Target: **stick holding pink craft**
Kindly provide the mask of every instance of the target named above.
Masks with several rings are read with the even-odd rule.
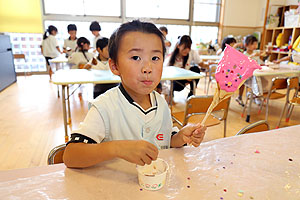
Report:
[[[215,78],[217,82],[218,87],[217,87],[211,104],[207,111],[205,116],[200,125],[204,125],[207,119],[215,107],[222,101],[226,99],[231,97],[233,93],[241,87],[247,79],[253,75],[254,70],[262,68],[256,62],[245,55],[226,44],[226,48],[224,52],[224,55],[219,63],[215,74]]]

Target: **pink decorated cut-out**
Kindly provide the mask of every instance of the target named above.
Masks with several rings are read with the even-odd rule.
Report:
[[[257,62],[251,59],[247,56],[236,50],[229,45],[226,44],[226,49],[225,47],[224,55],[218,65],[217,70],[216,68],[215,78],[217,81],[219,85],[221,90],[224,90],[228,92],[232,92],[236,91],[239,87],[241,82],[247,79],[253,75],[254,70],[258,69],[262,69],[261,68],[257,63]]]

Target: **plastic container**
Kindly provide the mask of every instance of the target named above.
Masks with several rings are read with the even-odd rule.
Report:
[[[153,161],[150,165],[138,166],[137,165],[138,179],[139,183],[141,187],[147,190],[158,190],[162,188],[165,184],[169,167],[168,163],[162,159],[158,158],[157,160]]]

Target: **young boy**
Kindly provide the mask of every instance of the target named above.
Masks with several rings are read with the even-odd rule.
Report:
[[[168,29],[164,26],[163,26],[159,28],[162,33],[164,37],[164,41],[166,49],[166,55],[170,54],[169,53],[169,49],[171,46],[171,42],[169,40],[168,41],[166,37],[168,33]]]
[[[161,33],[154,24],[134,20],[134,21],[123,24],[112,34],[109,43],[109,63],[111,71],[116,75],[120,76],[122,82],[119,87],[114,88],[101,95],[95,99],[84,121],[78,130],[73,133],[64,153],[64,162],[67,167],[80,168],[92,166],[98,163],[116,158],[120,158],[139,165],[150,164],[152,160],[156,160],[158,155],[158,149],[162,149],[172,147],[180,147],[187,143],[198,147],[203,139],[206,128],[199,124],[186,126],[172,136],[172,121],[169,108],[166,102],[157,92],[153,91],[161,79],[165,49],[164,44],[164,39]]]
[[[74,52],[75,52],[77,45],[77,39],[76,35],[77,31],[77,28],[75,24],[69,24],[67,27],[68,32],[70,36],[69,38],[64,40],[63,52],[66,53],[66,57],[68,57]]]
[[[92,48],[94,48],[94,52],[96,52],[96,42],[99,41],[97,40],[101,38],[100,31],[101,31],[101,27],[99,23],[97,21],[93,21],[90,26],[90,30],[94,36],[93,44]]]
[[[96,45],[96,49],[99,55],[90,60],[88,64],[84,67],[87,69],[91,68],[97,70],[110,70],[110,68],[108,62],[109,57],[108,48],[108,38],[104,37],[103,37],[97,41]],[[93,95],[94,99],[108,90],[112,88],[117,86],[119,84],[112,83],[108,84],[95,84],[94,86],[94,90]]]

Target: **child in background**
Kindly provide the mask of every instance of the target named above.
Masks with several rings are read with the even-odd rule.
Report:
[[[70,36],[69,38],[64,40],[63,52],[66,53],[66,57],[69,57],[74,51],[75,53],[75,50],[77,46],[77,39],[76,35],[77,31],[77,28],[75,24],[69,24],[67,27],[68,32]]]
[[[96,45],[96,49],[98,53],[98,56],[95,57],[90,60],[89,63],[84,67],[88,69],[91,68],[97,70],[110,70],[108,61],[109,57],[108,48],[108,38],[103,37],[97,41]],[[108,90],[112,88],[117,86],[119,84],[95,84],[94,86],[94,90],[93,95],[94,99],[98,96],[102,94]]]
[[[179,37],[179,39],[174,50],[165,62],[167,66],[174,66],[187,69],[200,74],[200,70],[198,66],[199,65],[201,64],[201,60],[197,52],[193,50],[191,50],[192,41],[190,37],[191,36],[186,35]],[[173,84],[173,90],[178,91],[182,91],[185,87],[186,84],[190,84],[190,91],[188,95],[188,97],[192,95],[193,95],[193,90],[195,86],[196,88],[199,81],[199,79],[195,80],[196,84],[194,87],[193,81],[189,80],[184,80],[174,81]]]
[[[92,102],[92,106],[89,111],[84,121],[78,130],[73,132],[64,152],[63,159],[67,167],[78,168],[88,167],[104,161],[116,158],[121,158],[129,162],[141,165],[149,164],[158,157],[158,149],[162,149],[172,147],[180,147],[187,143],[191,143],[195,146],[199,146],[203,138],[206,128],[199,124],[186,126],[172,136],[172,121],[170,111],[166,102],[157,92],[153,91],[161,79],[165,51],[163,35],[154,24],[135,20],[123,24],[113,33],[109,41],[109,62],[110,68],[113,74],[120,76],[122,82],[119,87],[114,88],[99,96]]]
[[[90,26],[90,30],[94,36],[93,44],[92,48],[95,50],[92,52],[96,52],[96,42],[99,41],[97,40],[101,38],[100,31],[101,31],[101,27],[99,23],[97,21],[93,21]]]
[[[165,46],[166,48],[166,57],[169,53],[169,50],[171,46],[171,42],[170,41],[166,39],[166,37],[168,33],[168,29],[164,26],[160,27],[159,30],[163,33]]]
[[[264,55],[267,53],[265,52],[259,52],[261,51],[257,50],[258,46],[258,41],[256,37],[252,35],[249,35],[245,37],[244,47],[245,45],[246,51],[243,53],[246,55],[257,62],[257,63],[261,65],[265,63],[264,62],[261,58],[263,58],[264,60],[268,57]],[[242,101],[242,97],[244,90],[245,86],[243,84],[239,89],[239,95],[236,99],[237,102],[242,106],[244,106],[243,99]],[[254,93],[256,93],[258,96],[258,85],[253,83],[253,79],[251,76],[246,82],[246,84],[251,85],[251,87]],[[266,85],[265,80],[262,76],[261,81],[262,81],[262,85]],[[255,103],[259,104],[261,103],[259,99],[255,99]]]
[[[56,27],[52,25],[50,25],[43,35],[43,40],[41,46],[40,45],[41,51],[46,60],[46,62],[49,74],[50,80],[51,82],[52,74],[53,73],[50,65],[49,60],[59,56],[59,54],[63,54],[62,53],[58,45],[57,39],[55,37],[57,33],[58,32]],[[47,35],[48,32],[48,37]]]
[[[84,37],[80,37],[77,41],[77,47],[76,52],[72,53],[68,59],[68,63],[73,64],[72,69],[84,68],[85,65],[92,59],[94,55],[93,53],[89,53],[88,51],[90,48],[90,41]]]

